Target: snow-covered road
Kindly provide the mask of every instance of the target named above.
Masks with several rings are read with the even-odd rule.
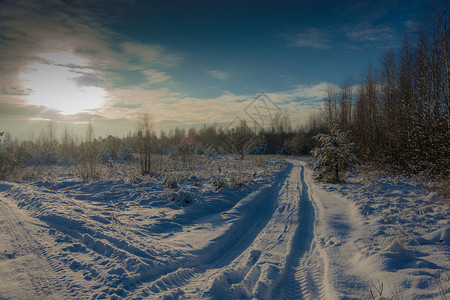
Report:
[[[208,222],[222,225],[223,234],[212,240],[208,246],[197,251],[196,267],[182,268],[159,279],[150,286],[149,293],[170,295],[181,294],[188,299],[208,298],[231,299],[247,299],[251,298],[266,299],[318,299],[325,295],[323,288],[323,260],[312,241],[315,215],[310,199],[303,166],[293,161],[285,172],[274,184],[257,191],[243,199],[233,208],[214,217]],[[201,231],[196,234],[208,236],[209,234]],[[186,244],[192,238],[184,236]]]
[[[401,295],[394,288],[401,286],[402,295],[422,295],[428,297],[437,297],[440,289],[423,274],[449,270],[448,245],[432,251],[432,256],[408,249],[396,242],[388,243],[375,252],[375,242],[363,249],[362,241],[370,236],[382,237],[381,226],[362,215],[355,201],[345,196],[345,187],[327,187],[313,182],[311,169],[301,160],[290,160],[285,168],[273,176],[270,182],[261,184],[251,192],[209,193],[205,202],[185,207],[174,206],[159,198],[159,190],[152,185],[117,182],[62,182],[51,184],[41,183],[37,184],[1,182],[0,190],[0,299],[252,299],[369,299],[371,289],[376,294],[384,282],[385,290],[383,296]],[[414,269],[410,272],[394,272],[403,267]],[[405,293],[405,281],[412,289]],[[434,247],[430,240],[426,246]]]
[[[60,275],[56,273],[53,267],[55,263],[50,256],[47,255],[45,248],[41,243],[35,231],[39,226],[46,226],[38,220],[29,217],[7,198],[2,196],[0,204],[0,298],[25,299],[55,299],[63,297],[65,289],[60,280]]]

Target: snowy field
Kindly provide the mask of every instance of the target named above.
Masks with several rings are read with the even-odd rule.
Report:
[[[0,181],[0,299],[334,299],[447,299],[450,292],[450,202],[411,180],[371,173],[349,178],[346,184],[315,183],[310,164],[304,160],[257,157],[249,157],[243,163],[225,155],[191,169],[161,172],[146,177],[136,176],[132,169],[119,172],[115,166],[110,166],[105,177],[95,180],[83,180],[60,167],[35,170],[35,175],[18,182]]]

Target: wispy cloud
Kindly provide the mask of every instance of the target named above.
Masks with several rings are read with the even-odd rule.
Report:
[[[45,119],[53,119],[62,117],[58,111],[51,109],[47,109],[42,106],[32,105],[16,100],[11,102],[3,101],[0,102],[0,119],[5,120],[9,122],[13,120],[21,121],[25,121],[31,118],[35,118],[37,117]]]
[[[140,62],[156,66],[171,67],[178,67],[180,63],[184,57],[179,53],[169,52],[160,45],[149,45],[140,43],[132,42],[126,42],[122,44],[122,48],[125,54],[139,60]]]
[[[392,41],[395,37],[395,32],[389,26],[385,25],[378,25],[364,24],[357,26],[346,26],[343,28],[346,33],[346,36],[350,39],[355,41],[364,42],[389,41]]]
[[[229,74],[227,72],[215,70],[210,70],[206,72],[213,77],[220,80],[225,80],[229,78]]]
[[[309,28],[305,28],[300,32],[288,34],[284,34],[283,37],[289,42],[289,46],[294,47],[319,49],[323,50],[332,48],[328,35],[325,31],[315,28],[307,27]]]
[[[201,124],[208,123],[213,123],[230,122],[234,116],[244,109],[242,101],[249,98],[249,96],[243,95],[236,95],[225,91],[221,96],[214,98],[206,98],[192,97],[180,93],[174,92],[167,88],[153,89],[151,90],[140,87],[134,87],[132,88],[111,90],[107,106],[98,111],[103,115],[109,118],[114,119],[119,117],[123,118],[136,119],[143,111],[147,111],[156,125],[160,124],[169,120],[177,120],[175,123],[185,126],[193,123]]]
[[[409,20],[408,20],[404,22],[404,26],[408,31],[413,32],[418,28],[418,24],[417,20],[413,19]]]
[[[335,49],[340,48],[346,51],[353,51],[368,47],[387,48],[396,46],[399,40],[398,33],[388,24],[373,24],[369,22],[361,22],[357,23],[340,25],[333,28],[322,27],[318,28],[307,27],[296,33],[283,34],[282,38],[289,42],[287,46],[292,47],[318,49],[320,50]]]
[[[324,97],[328,83],[326,81],[314,84],[307,85],[301,84],[296,86],[292,89],[278,92],[270,92],[266,93],[279,107],[281,109],[287,112],[293,124],[293,125],[306,124],[311,114],[319,109]]]
[[[238,116],[244,119],[246,118],[244,110],[258,94],[236,94],[229,92],[223,92],[220,96],[213,98],[206,98],[192,97],[180,93],[176,93],[167,88],[149,90],[139,87],[127,89],[117,89],[112,91],[110,95],[110,107],[102,109],[101,114],[113,119],[118,117],[132,119],[138,117],[142,111],[148,111],[157,128],[180,126],[184,127],[193,125],[210,124],[216,123],[221,124],[227,124],[231,122]],[[288,111],[294,124],[306,122],[308,114],[318,108],[324,96],[328,83],[322,82],[317,84],[307,85],[299,85],[289,90],[274,92],[266,92],[267,96],[282,110]]]
[[[278,92],[270,92],[266,93],[272,100],[280,104],[280,105],[292,103],[307,102],[314,106],[317,108],[320,102],[323,98],[327,88],[328,83],[324,82],[310,85],[298,85],[294,88],[286,91]]]
[[[152,69],[149,69],[141,71],[142,74],[145,75],[149,84],[157,84],[167,82],[171,77],[164,72]]]

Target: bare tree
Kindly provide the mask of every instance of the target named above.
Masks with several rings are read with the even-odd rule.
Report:
[[[338,99],[338,94],[335,85],[329,84],[328,83],[326,90],[326,92],[324,100],[323,111],[326,123],[328,124],[329,128],[331,128],[336,125],[337,125],[337,118],[338,113],[337,111]]]
[[[67,124],[65,124],[64,127],[61,138],[61,152],[64,158],[69,158],[70,154],[73,153],[75,144],[73,138],[73,137],[70,133]]]
[[[100,176],[98,165],[98,155],[99,157],[98,143],[95,137],[94,129],[92,123],[89,123],[86,129],[86,134],[85,141],[81,145],[81,156],[80,173],[83,178],[95,178]]]
[[[249,152],[255,141],[255,136],[252,130],[247,124],[245,120],[240,120],[239,124],[235,127],[230,129],[228,133],[228,137],[226,139],[228,142],[228,146],[232,152],[238,155],[241,160],[243,160],[245,155]]]
[[[352,91],[353,84],[353,79],[349,76],[341,83],[340,87],[339,96],[338,94],[339,100],[338,113],[339,127],[343,130],[347,130],[350,128],[351,120],[351,114],[353,102],[353,89]]]
[[[155,135],[152,129],[152,125],[149,117],[146,113],[137,124],[136,132],[136,136],[139,154],[139,158],[141,167],[141,172],[144,176],[151,172],[151,157],[154,146],[153,143],[155,139]]]

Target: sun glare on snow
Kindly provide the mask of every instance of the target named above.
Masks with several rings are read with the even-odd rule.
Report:
[[[28,103],[35,105],[45,106],[59,111],[63,114],[68,115],[80,113],[92,109],[98,108],[103,104],[106,93],[104,89],[95,86],[78,84],[76,79],[91,72],[85,68],[86,60],[70,53],[62,52],[56,53],[45,53],[38,56],[47,62],[37,62],[33,64],[31,70],[26,72],[22,72],[19,76],[22,81],[25,88],[31,91],[27,97]]]

